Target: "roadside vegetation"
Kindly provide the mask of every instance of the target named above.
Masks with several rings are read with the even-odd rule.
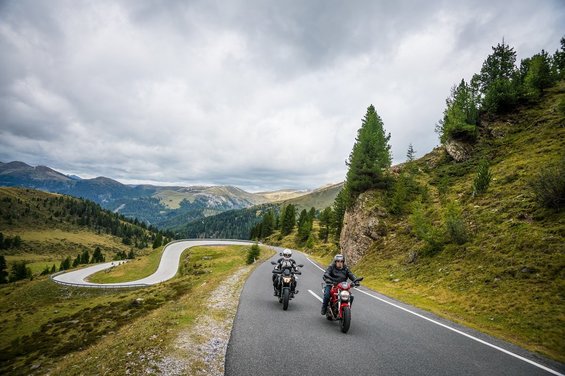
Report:
[[[0,373],[15,375],[51,374],[66,375],[93,374],[122,375],[156,367],[160,359],[167,354],[167,348],[175,339],[178,332],[193,325],[195,318],[203,314],[201,308],[206,301],[208,294],[239,268],[245,267],[249,246],[230,246],[226,247],[204,247],[192,248],[183,254],[179,275],[172,280],[155,286],[141,289],[103,289],[75,288],[58,285],[44,276],[33,280],[7,284],[0,288],[0,329],[3,334],[0,340]],[[259,260],[264,260],[274,254],[272,250],[261,247]]]
[[[364,285],[397,299],[401,300],[565,363],[565,173],[565,37],[560,50],[551,55],[544,51],[522,61],[519,68],[515,67],[515,52],[509,45],[499,44],[485,61],[483,68],[469,83],[463,81],[452,89],[443,118],[436,129],[444,145],[415,160],[412,144],[408,146],[406,162],[399,166],[390,167],[388,137],[374,107],[369,106],[348,162],[349,170],[345,186],[328,213],[316,212],[311,234],[305,242],[296,225],[290,230],[282,228],[282,215],[272,212],[276,217],[271,221],[266,213],[252,235],[269,243],[304,250],[325,266],[337,252],[363,255],[352,269],[358,275],[365,276]],[[356,237],[370,239],[367,249],[342,249],[349,235],[342,235],[344,216],[365,218],[366,228],[356,230]],[[461,146],[459,160],[447,152],[448,144]],[[273,233],[262,230],[275,222]]]

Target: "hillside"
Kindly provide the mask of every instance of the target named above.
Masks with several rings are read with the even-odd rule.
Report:
[[[175,229],[187,223],[228,211],[246,208],[256,205],[298,197],[305,194],[305,191],[285,190],[270,192],[251,193],[232,186],[183,186],[127,185],[106,177],[99,177],[85,180],[75,176],[67,176],[46,166],[38,166],[34,167],[22,162],[15,161],[7,163],[0,163],[0,186],[29,188],[68,195],[93,201],[105,208],[121,214],[129,218],[135,218],[139,221],[163,229]],[[323,202],[328,201],[322,198]],[[324,205],[324,203],[314,205]]]
[[[272,203],[267,203],[239,210],[231,210],[206,218],[193,221],[187,224],[181,224],[176,227],[169,227],[178,237],[193,238],[247,239],[249,239],[251,230],[257,223],[261,221],[262,215],[271,209],[276,209],[291,204],[297,207],[299,212],[303,209],[309,209],[313,207],[317,210],[320,211],[332,205],[343,184],[339,183],[320,188],[308,193],[294,198]]]
[[[455,162],[443,148],[438,148],[414,162],[412,174],[407,164],[394,169],[411,192],[404,195],[404,206],[393,205],[395,194],[377,190],[365,192],[345,215],[340,247],[354,265],[355,272],[365,276],[366,285],[392,296],[545,354],[561,361],[565,361],[565,295],[565,212],[542,207],[533,187],[552,171],[555,180],[563,182],[565,157],[565,81],[556,87],[549,89],[541,101],[520,107],[508,114],[482,119],[479,138],[469,159],[463,162]],[[492,180],[485,193],[472,195],[480,160],[488,160]]]
[[[128,221],[123,217],[103,209],[95,203],[66,196],[29,189],[0,187],[0,233],[3,239],[20,239],[19,244],[0,248],[0,254],[6,257],[9,271],[14,262],[24,262],[36,276],[45,268],[54,266],[58,269],[62,261],[69,256],[73,261],[77,255],[87,251],[90,256],[98,248],[104,258],[108,261],[130,253],[138,255],[149,253],[157,235],[155,231],[135,221]]]

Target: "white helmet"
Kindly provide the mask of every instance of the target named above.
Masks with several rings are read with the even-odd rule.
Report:
[[[290,258],[292,255],[292,251],[288,249],[285,249],[283,252],[283,257],[288,258]]]

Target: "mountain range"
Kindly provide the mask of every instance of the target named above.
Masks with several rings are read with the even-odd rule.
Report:
[[[127,185],[106,177],[98,177],[90,179],[83,179],[75,175],[66,175],[46,166],[31,166],[19,160],[7,163],[0,162],[0,186],[9,186],[22,187],[63,194],[88,199],[99,204],[104,208],[164,229],[171,228],[230,210],[242,209],[266,203],[281,202],[310,194],[320,195],[320,191],[325,192],[325,188],[311,191],[287,189],[269,192],[250,193],[234,186],[186,186]],[[317,199],[311,206],[321,209],[331,204],[337,193],[330,190],[329,197],[321,202]],[[323,198],[329,194],[322,194]]]

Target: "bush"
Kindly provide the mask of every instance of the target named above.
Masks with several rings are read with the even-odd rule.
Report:
[[[418,202],[413,205],[413,212],[409,219],[410,225],[411,223],[413,233],[420,239],[427,243],[426,248],[424,253],[433,254],[441,251],[444,245],[443,234],[440,227],[435,225],[426,214],[421,203]]]
[[[565,159],[563,159],[560,165],[557,167],[543,169],[536,178],[529,183],[534,192],[537,201],[541,206],[552,209],[561,210],[565,205]]]
[[[477,171],[477,174],[473,183],[473,190],[472,195],[475,196],[486,192],[491,181],[492,177],[489,170],[489,165],[488,160],[484,159],[480,161]]]
[[[258,258],[260,254],[260,249],[258,245],[257,244],[253,244],[249,250],[248,250],[246,263],[249,265],[250,264],[254,263]]]
[[[462,217],[462,211],[459,205],[455,202],[451,202],[447,204],[445,215],[444,217],[447,236],[454,242],[460,245],[465,243],[468,239],[468,235],[465,223]]]

